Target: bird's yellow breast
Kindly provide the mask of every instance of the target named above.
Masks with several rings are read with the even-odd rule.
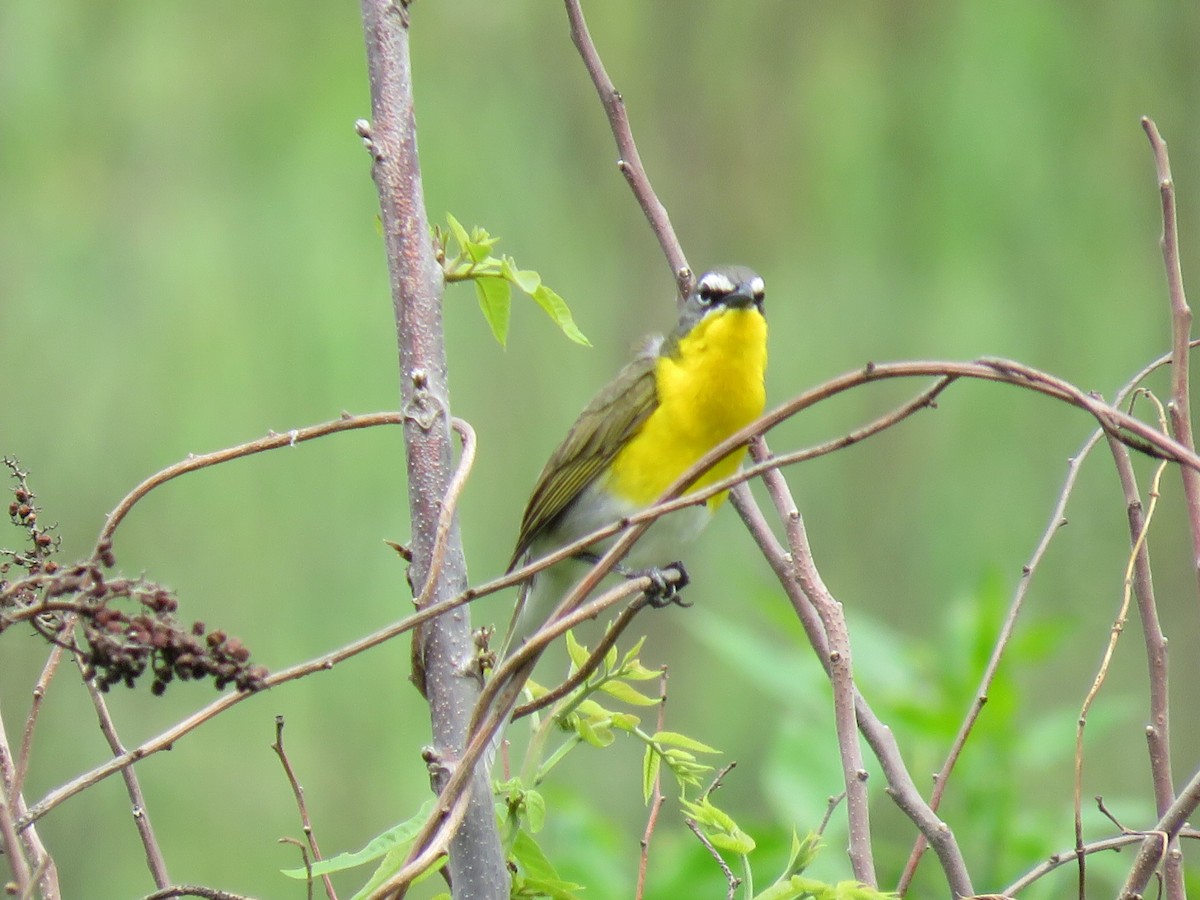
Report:
[[[608,479],[608,489],[625,500],[642,506],[652,503],[685,470],[717,444],[760,416],[765,405],[766,323],[760,311],[754,308],[713,310],[679,341],[673,350],[656,361],[657,408],[614,460]],[[733,474],[745,455],[744,447],[726,456],[692,484],[692,491]],[[725,498],[723,493],[708,501],[713,509]]]

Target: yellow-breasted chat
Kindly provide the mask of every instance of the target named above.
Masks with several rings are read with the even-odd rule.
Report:
[[[644,350],[590,401],[544,467],[527,502],[509,571],[526,559],[536,559],[649,506],[689,467],[716,445],[757,418],[765,405],[764,373],[767,359],[763,278],[743,266],[714,268],[701,276],[682,307],[678,325],[668,337],[649,340]],[[544,624],[566,592],[579,580],[590,557],[605,550],[609,540],[596,543],[578,559],[565,560],[537,574],[523,592],[500,655],[519,646]],[[628,566],[658,566],[677,558],[678,548],[700,532],[726,497],[723,492],[700,504],[658,518],[625,558]],[[694,482],[690,490],[702,488],[734,473],[744,459],[744,447],[722,458]]]

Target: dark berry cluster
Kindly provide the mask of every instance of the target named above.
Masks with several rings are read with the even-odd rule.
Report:
[[[267,672],[263,667],[250,665],[250,652],[241,641],[218,630],[207,632],[204,623],[196,622],[189,628],[182,627],[175,617],[178,602],[168,591],[150,582],[115,579],[106,583],[105,602],[97,606],[93,614],[82,618],[87,673],[104,692],[114,685],[123,684],[131,688],[147,671],[152,677],[151,692],[160,696],[173,680],[199,680],[211,678],[219,690],[232,685],[245,692],[263,688]],[[106,601],[117,597],[129,597],[141,607],[132,615]]]
[[[0,576],[4,576],[14,566],[32,576],[40,573],[53,574],[59,566],[50,557],[58,550],[59,540],[52,533],[57,526],[45,526],[39,523],[40,508],[36,504],[36,497],[28,485],[26,472],[22,471],[14,459],[4,457],[2,461],[16,483],[13,488],[14,499],[9,504],[8,511],[12,524],[26,532],[29,540],[29,549],[21,551],[0,550]]]
[[[232,685],[245,692],[264,687],[267,669],[250,663],[250,652],[241,641],[197,622],[186,628],[177,619],[178,601],[169,590],[144,578],[106,577],[104,570],[116,566],[110,542],[98,547],[92,559],[65,567],[51,558],[59,541],[37,522],[39,510],[24,474],[12,459],[3,459],[16,481],[8,511],[13,524],[27,532],[31,548],[22,551],[0,550],[0,633],[16,622],[29,622],[44,638],[81,654],[89,677],[104,691],[119,683],[131,687],[147,672],[152,678],[151,692],[160,696],[172,680],[212,679],[219,690]],[[3,577],[15,567],[22,576],[9,582]],[[83,640],[71,638],[77,632]]]

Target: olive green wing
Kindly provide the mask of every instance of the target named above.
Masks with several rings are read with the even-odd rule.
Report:
[[[566,438],[551,456],[538,479],[524,513],[518,539],[508,570],[513,569],[531,545],[608,466],[625,444],[658,406],[655,376],[656,355],[643,355],[630,363],[596,395],[580,415]]]

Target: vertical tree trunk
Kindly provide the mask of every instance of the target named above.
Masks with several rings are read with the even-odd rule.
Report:
[[[441,304],[443,288],[442,271],[434,256],[424,203],[417,152],[409,47],[408,5],[386,0],[361,0],[371,88],[372,118],[368,142],[374,157],[373,174],[379,194],[397,328],[412,537],[411,582],[418,591],[429,577],[431,552],[441,506],[452,472],[450,413]],[[432,719],[434,783],[439,787],[463,746],[470,713],[481,687],[471,660],[474,652],[468,609],[465,605],[434,620],[415,637],[414,657],[421,670]],[[476,776],[469,812],[451,843],[450,872],[455,900],[499,900],[508,896],[508,877],[486,776]],[[458,594],[467,587],[466,566],[456,521],[450,533],[443,564],[433,575],[436,583],[428,602],[437,602]]]

